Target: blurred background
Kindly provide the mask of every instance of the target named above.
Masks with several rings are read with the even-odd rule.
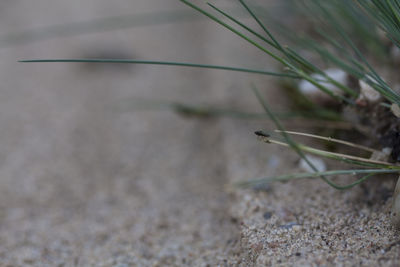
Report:
[[[251,81],[269,90],[273,107],[279,110],[285,102],[268,78],[236,72],[142,65],[63,63],[17,63],[22,59],[55,58],[119,58],[184,62],[273,69],[265,56],[231,33],[205,18],[178,1],[168,0],[105,1],[101,0],[72,1],[26,0],[2,0],[0,4],[0,212],[0,261],[2,265],[77,266],[186,265],[190,266],[234,262],[240,253],[238,223],[228,212],[235,197],[223,188],[226,184],[239,179],[275,174],[277,167],[283,167],[280,156],[273,147],[266,152],[251,133],[266,126],[263,121],[220,119],[201,119],[182,117],[171,111],[167,104],[176,102],[194,105],[208,105],[262,112],[250,88]],[[217,6],[230,8],[243,17],[238,5],[225,1],[216,1]]]
[[[94,58],[168,61],[220,65],[283,72],[266,55],[214,22],[176,0],[115,0],[57,1],[1,0],[0,8],[0,266],[273,266],[277,265],[332,266],[398,266],[398,236],[391,226],[390,211],[394,180],[373,179],[348,191],[339,191],[322,182],[310,179],[243,189],[231,189],[234,182],[255,178],[300,172],[299,158],[289,150],[260,143],[254,135],[255,130],[271,130],[276,127],[263,118],[252,120],[235,112],[265,114],[251,89],[252,82],[258,88],[274,112],[298,116],[283,120],[287,128],[370,144],[371,138],[360,137],[353,128],[358,124],[357,109],[341,113],[350,121],[324,122],[329,116],[315,105],[296,92],[298,83],[266,76],[219,70],[131,64],[49,63],[18,63],[25,59]],[[340,37],[335,25],[317,7],[320,1],[304,1],[307,5],[292,5],[303,1],[259,1],[248,1],[275,31],[276,37],[322,69],[340,66],[341,60],[359,59]],[[385,79],[396,77],[398,48],[379,35],[378,29],[356,2],[342,1],[323,2]],[[214,4],[262,32],[237,1],[214,0]],[[216,108],[227,116],[206,116]],[[333,151],[326,143],[313,144],[309,139],[305,142]],[[337,168],[336,163],[325,161],[329,170]],[[191,1],[211,11],[202,0]],[[304,119],[311,114],[316,120]],[[348,175],[339,181],[348,182]]]

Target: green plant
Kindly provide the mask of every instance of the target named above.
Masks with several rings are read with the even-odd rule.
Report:
[[[307,19],[311,34],[296,35],[283,23],[274,23],[276,27],[294,43],[294,48],[285,45],[277,38],[256,13],[244,0],[237,0],[254,20],[262,32],[246,25],[233,15],[209,3],[210,12],[187,0],[180,0],[181,2],[207,17],[246,41],[272,58],[283,67],[284,71],[280,72],[225,66],[204,65],[191,63],[106,59],[51,59],[25,60],[21,62],[78,62],[169,65],[237,71],[276,76],[286,79],[303,80],[333,99],[337,105],[348,106],[361,110],[365,113],[372,112],[367,109],[379,106],[379,112],[383,113],[392,110],[394,114],[389,113],[388,124],[392,123],[400,108],[400,94],[394,90],[378,72],[371,62],[389,65],[393,63],[384,59],[387,55],[385,41],[379,35],[380,30],[384,31],[389,41],[399,47],[400,35],[400,0],[359,0],[349,1],[343,0],[331,1],[306,0],[289,2],[295,6],[294,13]],[[252,85],[254,92],[269,118],[274,122],[281,135],[281,141],[263,132],[256,132],[262,141],[290,147],[309,165],[314,172],[272,177],[239,183],[243,186],[294,179],[318,177],[336,189],[348,189],[364,181],[374,175],[399,173],[400,167],[395,163],[321,150],[296,143],[290,136],[297,133],[289,132],[284,129],[257,89]],[[358,166],[363,169],[351,169],[320,172],[306,156],[305,152],[314,154]],[[249,114],[237,111],[223,111],[211,108],[203,109],[175,103],[169,106],[183,114],[200,116],[229,115],[248,117]],[[325,70],[326,66],[338,68],[357,81],[357,85],[353,86],[343,81],[335,79]],[[365,175],[355,181],[345,185],[339,185],[326,177],[344,174]],[[376,93],[383,98],[369,106],[362,101],[373,101],[364,95],[363,89]],[[340,140],[331,139],[327,141],[340,143],[370,152],[381,152],[376,150]],[[306,49],[319,56],[318,60],[309,59],[300,53]],[[314,103],[311,109],[320,116],[327,108]],[[393,153],[396,148],[392,146],[392,156],[396,162],[398,158]],[[309,135],[314,138],[324,138],[319,136]],[[264,10],[257,8],[258,12]]]

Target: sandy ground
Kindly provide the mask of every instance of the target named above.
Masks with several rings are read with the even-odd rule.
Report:
[[[379,183],[345,192],[338,192],[320,182],[308,181],[274,185],[267,190],[256,192],[248,190],[228,191],[224,185],[241,179],[275,174],[295,168],[297,159],[291,152],[260,144],[252,134],[253,130],[269,128],[267,122],[224,119],[203,120],[183,118],[165,109],[137,109],[138,105],[152,101],[180,101],[193,104],[210,104],[262,111],[248,87],[252,80],[268,91],[269,101],[277,111],[284,109],[285,101],[272,81],[255,76],[218,71],[146,66],[96,66],[81,64],[22,64],[15,61],[25,58],[119,57],[262,67],[270,66],[268,60],[260,61],[261,54],[226,31],[205,20],[187,21],[176,24],[151,25],[73,36],[44,39],[38,42],[11,45],[4,41],[5,34],[109,16],[140,14],[186,8],[175,1],[99,1],[48,1],[9,0],[0,2],[0,126],[0,266],[206,266],[297,265],[312,266],[335,265],[358,266],[399,265],[399,239],[387,220],[393,181]]]

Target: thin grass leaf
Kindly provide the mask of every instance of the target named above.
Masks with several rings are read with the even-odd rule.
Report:
[[[391,39],[393,43],[400,47],[400,5],[398,0],[357,0],[357,3],[364,9],[367,14],[375,20],[379,24],[380,28],[384,30],[388,35],[389,39]]]
[[[363,182],[374,175],[381,174],[391,174],[398,173],[400,170],[393,170],[371,169],[355,169],[353,170],[338,170],[321,172],[309,173],[298,173],[286,175],[266,177],[265,178],[253,179],[249,181],[244,181],[238,182],[233,185],[243,187],[255,187],[261,185],[268,184],[274,182],[283,182],[293,180],[303,179],[318,178],[322,175],[323,176],[353,175],[360,174],[367,174],[359,179],[347,185],[337,185],[337,189],[342,190],[349,189]]]
[[[263,36],[255,31],[238,20],[232,16],[218,8],[212,4],[211,3],[207,3],[209,6],[221,14],[235,23],[247,31],[251,33],[268,44],[272,46],[277,49],[277,48],[274,43],[267,39]]]
[[[290,146],[306,163],[310,166],[313,171],[317,173],[319,171],[305,155],[303,152],[303,148],[302,148],[296,143],[285,133],[285,129],[282,126],[279,121],[270,110],[268,106],[256,87],[252,84],[252,89],[260,103],[263,107],[265,111],[269,116],[279,130],[282,131],[282,135],[288,144],[284,144]],[[341,186],[331,181],[323,175],[319,175],[320,178],[325,182],[331,186],[337,189],[341,189]]]
[[[391,89],[384,81],[370,64],[363,54],[355,45],[350,38],[345,32],[341,26],[319,1],[313,0],[313,3],[320,9],[326,20],[330,23],[343,39],[353,50],[357,56],[367,67],[371,73],[366,77],[372,76],[373,80],[368,79],[368,83],[376,90],[393,103],[400,104],[400,96]]]
[[[279,32],[280,34],[285,36],[289,40],[299,46],[304,50],[308,50],[311,52],[317,52],[320,56],[322,60],[333,63],[344,70],[348,73],[356,77],[361,78],[365,76],[365,71],[360,72],[360,69],[363,69],[358,62],[355,61],[349,53],[347,48],[345,48],[323,30],[317,27],[315,30],[322,38],[330,44],[337,50],[338,54],[333,54],[328,50],[321,44],[321,40],[314,40],[313,38],[298,34],[291,29],[286,27],[284,24],[277,20],[274,20],[267,16],[269,20]],[[313,71],[318,73],[324,75],[324,73],[313,68]],[[356,66],[354,67],[348,63],[345,62],[348,61]],[[344,54],[345,60],[341,59]],[[261,6],[256,8],[261,9]],[[264,9],[263,12],[267,12]],[[350,94],[354,95],[354,92]]]
[[[208,17],[219,24],[237,35],[251,44],[267,54],[276,60],[284,65],[290,64],[287,62],[281,57],[280,57],[273,53],[269,50],[247,36],[232,27],[205,10],[194,4],[186,0],[179,0],[183,3],[204,15]]]
[[[301,63],[310,68],[316,73],[320,74],[321,75],[326,79],[324,82],[328,82],[334,85],[341,90],[346,93],[353,96],[357,96],[357,93],[352,89],[345,85],[340,83],[334,79],[333,79],[328,75],[327,74],[316,67],[311,63],[303,58],[296,52],[293,50],[289,48],[286,49],[290,52],[291,56],[296,59]],[[348,101],[349,104],[353,104],[353,101]]]
[[[355,156],[327,151],[318,149],[301,144],[296,144],[298,149],[303,152],[305,152],[320,156],[338,161],[340,161],[351,164],[368,167],[375,168],[379,168],[396,169],[400,170],[400,166],[393,165],[390,163],[382,161],[368,159]],[[266,136],[261,136],[260,139],[262,141],[269,144],[275,144],[287,147],[293,147],[286,141],[288,140],[282,141],[272,139]]]
[[[293,74],[285,73],[279,73],[267,71],[256,69],[240,68],[225,66],[214,65],[189,63],[179,62],[157,61],[134,60],[128,59],[36,59],[32,60],[21,60],[18,62],[27,63],[39,63],[58,62],[91,63],[102,63],[125,64],[136,64],[159,65],[163,65],[176,66],[197,68],[214,69],[242,72],[259,74],[272,76],[285,77],[299,79],[300,77]]]
[[[264,31],[273,42],[274,43],[274,47],[281,51],[286,57],[299,64],[305,69],[309,69],[314,72],[322,75],[331,83],[338,87],[338,88],[351,95],[355,96],[358,94],[346,86],[339,83],[327,75],[317,67],[313,64],[301,56],[296,52],[287,47],[283,47],[259,19],[243,0],[238,0],[245,8],[254,19],[257,23]]]
[[[319,83],[309,75],[303,71],[304,70],[299,69],[286,59],[272,52],[247,36],[232,27],[208,12],[196,5],[186,0],[179,0],[182,2],[192,8],[208,17],[222,26],[226,28],[248,42],[259,49],[267,54],[288,68],[290,72],[292,72],[295,74],[308,81],[322,91],[334,98],[352,104],[352,101],[345,97],[341,95],[334,94],[331,90],[327,89],[323,84]]]
[[[259,19],[243,0],[239,0],[239,1],[242,5],[253,18],[257,23],[263,30],[265,32],[275,45],[277,49],[283,52],[284,52],[284,50],[282,46],[280,44],[274,37],[270,32]]]
[[[290,131],[286,131],[286,133],[294,135],[296,135],[314,138],[327,141],[341,144],[352,147],[370,152],[377,152],[379,153],[380,151],[364,146],[346,141],[329,137],[327,137],[316,135],[306,133]],[[279,130],[275,130],[276,132],[280,132]]]

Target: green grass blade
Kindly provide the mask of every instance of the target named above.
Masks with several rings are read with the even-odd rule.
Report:
[[[187,5],[197,11],[208,17],[212,20],[229,30],[248,42],[259,49],[267,54],[279,62],[286,66],[290,66],[290,63],[289,63],[281,57],[280,57],[273,53],[269,50],[247,36],[232,27],[216,17],[198,6],[186,0],[179,0],[183,3]]]
[[[187,5],[197,11],[208,17],[219,24],[237,35],[259,49],[288,68],[292,72],[296,74],[302,78],[308,81],[315,86],[330,96],[336,99],[345,101],[346,102],[352,104],[352,101],[351,101],[342,95],[338,94],[334,94],[331,90],[327,89],[323,84],[319,83],[309,75],[302,70],[299,69],[287,60],[280,56],[272,52],[247,36],[232,27],[208,12],[196,5],[186,0],[179,0],[183,3]]]
[[[268,184],[274,182],[283,182],[293,180],[302,179],[317,178],[321,176],[331,176],[346,175],[367,174],[359,179],[347,185],[337,185],[336,189],[343,190],[351,188],[363,182],[369,178],[374,175],[381,174],[394,174],[399,172],[399,170],[393,170],[371,169],[355,169],[353,170],[338,170],[321,172],[309,173],[298,173],[286,175],[266,177],[265,178],[253,179],[249,181],[244,181],[235,183],[236,186],[243,187],[253,187],[261,185]]]
[[[353,96],[355,96],[358,94],[346,86],[339,83],[323,73],[320,69],[310,62],[304,58],[299,55],[298,53],[291,49],[282,47],[280,43],[277,40],[255,14],[248,6],[243,0],[239,0],[239,1],[253,18],[257,23],[264,31],[273,42],[276,48],[282,52],[288,58],[293,60],[299,64],[303,66],[303,68],[309,69],[314,72],[319,73],[326,77],[327,80],[345,92]]]
[[[281,132],[282,135],[290,147],[310,166],[313,171],[317,173],[319,171],[305,155],[302,150],[289,136],[285,131],[285,130],[282,126],[279,121],[270,110],[267,104],[256,87],[252,84],[252,88],[257,98],[267,114]],[[331,181],[323,175],[318,175],[321,179],[331,186],[337,189],[341,189],[341,186],[336,184],[335,183]]]
[[[243,0],[239,0],[239,1],[242,5],[253,18],[257,23],[263,30],[273,42],[278,50],[284,52],[284,50],[280,44],[274,37],[261,21],[258,18],[254,13]]]
[[[388,162],[369,159],[356,156],[338,153],[317,149],[312,147],[301,144],[297,144],[298,149],[302,151],[330,159],[347,163],[366,167],[375,168],[395,169],[400,170],[400,166],[394,165]],[[286,140],[282,141],[277,140],[264,136],[259,136],[262,141],[268,144],[275,144],[288,147],[292,147],[290,145]],[[277,131],[280,132],[282,131]]]
[[[341,26],[336,20],[326,9],[319,1],[313,0],[313,3],[320,9],[326,20],[330,23],[343,39],[353,50],[357,56],[367,67],[371,73],[370,74],[374,79],[378,83],[371,81],[367,81],[373,88],[379,92],[389,100],[394,103],[400,105],[400,96],[391,89],[370,64],[363,54],[361,52],[352,41]]]
[[[233,71],[251,73],[266,75],[282,77],[287,77],[296,79],[301,78],[295,74],[285,73],[279,73],[255,69],[241,68],[225,66],[216,65],[200,64],[189,63],[179,62],[155,61],[136,60],[126,59],[35,59],[33,60],[21,60],[18,62],[27,63],[46,63],[53,62],[86,63],[102,63],[125,64],[136,64],[159,65],[177,66],[184,67],[200,68],[211,69],[215,69]]]
[[[255,31],[249,27],[245,25],[232,16],[218,8],[212,4],[211,3],[207,3],[208,5],[218,12],[232,21],[241,27],[254,35],[268,44],[275,48],[277,48],[274,43],[267,39],[263,36]]]

